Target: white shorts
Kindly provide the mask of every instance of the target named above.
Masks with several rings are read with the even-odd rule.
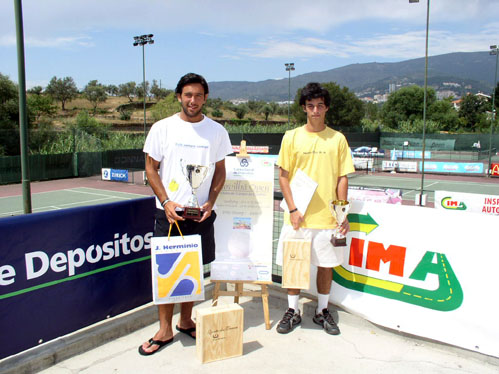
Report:
[[[305,238],[311,238],[312,242],[311,249],[311,262],[313,265],[327,268],[333,268],[343,263],[343,247],[334,247],[330,242],[331,237],[335,230],[329,229],[317,229],[301,228],[300,230]],[[283,262],[283,242],[286,238],[293,237],[298,233],[296,232],[291,225],[284,224],[282,227],[278,243],[276,258],[276,264],[282,266]]]

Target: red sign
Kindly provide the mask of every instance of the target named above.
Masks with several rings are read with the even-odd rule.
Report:
[[[494,176],[499,176],[499,163],[492,163],[491,166],[491,175]]]

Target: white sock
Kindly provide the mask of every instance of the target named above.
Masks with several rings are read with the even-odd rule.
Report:
[[[299,295],[289,295],[288,293],[288,304],[289,308],[291,308],[295,310],[295,314],[299,312]]]
[[[319,292],[318,297],[318,304],[316,314],[322,313],[322,310],[328,308],[329,294],[320,294]]]

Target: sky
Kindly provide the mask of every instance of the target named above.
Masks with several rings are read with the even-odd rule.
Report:
[[[143,79],[143,58],[141,46],[133,47],[133,36],[153,33],[154,44],[144,46],[146,78],[150,83],[154,79],[164,88],[173,89],[181,76],[189,72],[201,73],[209,82],[232,81],[261,81],[269,79],[285,79],[289,77],[284,64],[293,61],[296,70],[291,72],[291,76],[332,69],[356,63],[379,62],[396,62],[425,56],[425,48],[427,0],[412,4],[407,0],[317,0],[313,1],[279,0],[71,0],[23,0],[22,4],[25,52],[26,84],[28,88],[39,85],[45,88],[52,77],[72,77],[80,90],[91,80],[117,85],[131,81],[141,83]],[[499,0],[430,0],[429,55],[462,52],[488,51],[491,44],[499,44]],[[0,73],[17,83],[18,77],[14,0],[1,0],[0,5]]]

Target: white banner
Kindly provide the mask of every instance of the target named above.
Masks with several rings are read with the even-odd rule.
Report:
[[[443,191],[435,191],[435,208],[447,210],[462,211],[482,213],[486,214],[499,215],[499,195],[492,195],[478,194],[455,192]]]
[[[351,201],[355,200],[358,201],[368,201],[380,203],[397,204],[402,204],[402,195],[400,189],[371,188],[359,186],[349,186],[348,191],[348,199]]]
[[[382,163],[382,170],[385,171],[390,171],[411,172],[417,172],[417,162],[413,161],[398,161],[384,160]]]
[[[338,305],[375,323],[400,331],[444,342],[499,358],[499,325],[496,320],[499,303],[495,288],[497,281],[497,265],[499,261],[499,241],[493,239],[499,225],[499,216],[470,213],[461,213],[418,207],[353,201],[349,217],[350,226],[344,264],[334,269],[331,301]]]
[[[223,189],[217,199],[217,220],[215,221],[216,259],[211,265],[211,280],[230,280],[271,281],[272,267],[272,239],[274,202],[273,198],[274,180],[274,157],[252,156],[247,158],[231,157],[226,157],[226,181]]]

